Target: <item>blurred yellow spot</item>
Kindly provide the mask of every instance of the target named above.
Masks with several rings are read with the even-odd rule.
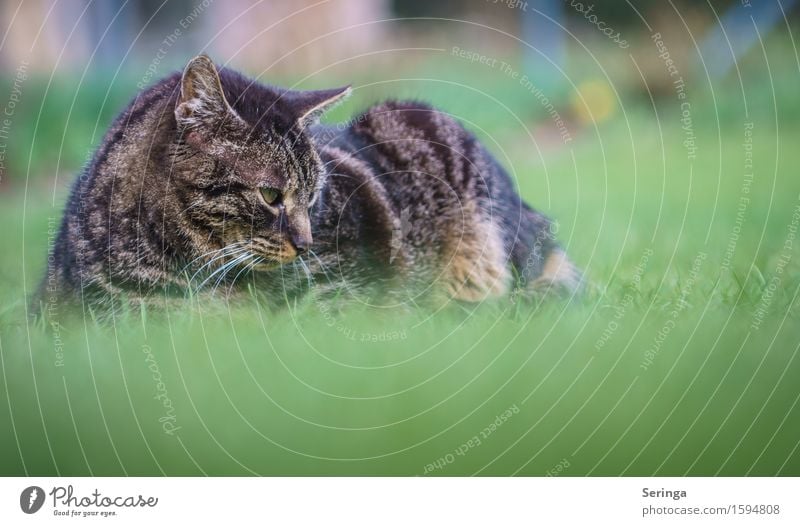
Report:
[[[594,122],[599,123],[611,117],[616,110],[617,105],[614,94],[608,83],[602,80],[597,79],[582,82],[578,86],[577,92],[573,93],[571,103],[574,115],[585,125]]]

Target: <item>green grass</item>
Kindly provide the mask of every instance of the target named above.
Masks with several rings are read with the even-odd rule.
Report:
[[[0,404],[1,473],[40,475],[238,475],[257,474],[542,475],[561,466],[561,475],[800,475],[799,307],[800,255],[792,221],[800,199],[800,128],[789,118],[776,121],[773,106],[795,108],[794,96],[777,96],[756,85],[748,119],[753,122],[753,183],[743,195],[744,132],[740,89],[730,78],[715,93],[718,107],[700,82],[692,93],[699,154],[688,162],[677,108],[668,100],[658,104],[657,117],[647,95],[626,95],[614,116],[598,126],[574,127],[574,141],[567,147],[542,144],[542,157],[516,126],[471,91],[453,97],[438,84],[410,81],[403,86],[410,93],[424,93],[470,123],[513,171],[526,200],[559,220],[559,236],[592,283],[583,297],[528,307],[503,301],[465,309],[378,311],[355,305],[335,314],[311,301],[275,314],[256,305],[192,304],[163,316],[130,314],[105,326],[81,318],[53,332],[26,322],[26,297],[43,272],[50,217],[58,217],[64,193],[60,189],[53,208],[49,191],[35,188],[5,194],[0,207],[6,249],[0,252],[0,391],[9,404]],[[731,258],[726,257],[741,196],[750,198]],[[499,81],[495,92],[514,107],[524,106],[526,98]],[[469,81],[475,74],[455,68],[447,74]],[[356,98],[339,116],[367,101]],[[63,366],[57,366],[56,348],[63,349]],[[166,392],[171,410],[155,397]],[[165,421],[180,429],[166,434]]]

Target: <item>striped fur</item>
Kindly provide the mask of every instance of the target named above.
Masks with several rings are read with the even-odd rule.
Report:
[[[55,248],[55,265],[38,298],[86,306],[105,312],[121,305],[179,303],[190,293],[206,293],[219,287],[234,294],[248,281],[278,303],[314,288],[321,295],[388,301],[441,297],[473,302],[504,295],[516,288],[539,291],[544,283],[574,290],[581,278],[550,234],[550,220],[527,206],[516,193],[508,175],[480,143],[453,118],[422,103],[389,101],[372,107],[345,126],[319,126],[318,115],[350,93],[348,88],[311,92],[294,92],[259,84],[227,69],[218,70],[206,56],[193,58],[182,75],[174,74],[138,95],[113,123],[91,162],[73,186]],[[280,201],[270,205],[262,196],[264,187],[280,191]]]

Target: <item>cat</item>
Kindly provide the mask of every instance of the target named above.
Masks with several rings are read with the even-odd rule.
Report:
[[[296,91],[263,85],[227,68],[218,69],[206,54],[190,60],[184,71],[170,76],[140,93],[112,124],[92,160],[71,189],[47,273],[40,288],[38,308],[46,310],[55,302],[106,312],[122,306],[180,304],[189,295],[211,295],[224,289],[227,298],[253,289],[276,305],[313,290],[320,297],[348,297],[362,301],[416,301],[423,298],[477,302],[522,291],[526,297],[551,289],[576,291],[582,276],[553,238],[551,221],[522,202],[508,174],[474,136],[449,115],[418,101],[389,101],[377,104],[346,124],[320,125],[320,116],[351,93],[350,87],[313,91]]]

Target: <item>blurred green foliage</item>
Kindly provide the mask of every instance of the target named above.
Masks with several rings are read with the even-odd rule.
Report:
[[[52,77],[30,76],[23,85],[22,98],[13,115],[6,156],[6,174],[0,185],[17,185],[24,182],[48,181],[57,175],[68,178],[85,165],[113,119],[136,94],[138,79],[122,73],[115,76],[107,72],[68,75],[61,73]],[[501,72],[499,64],[491,68],[453,57],[449,48],[415,63],[413,73],[388,82],[374,83],[381,70],[349,70],[340,78],[314,76],[297,87],[310,89],[347,82],[356,87],[354,98],[327,117],[330,122],[344,121],[373,102],[387,98],[412,98],[430,102],[490,132],[496,131],[502,135],[511,119],[519,119],[527,124],[543,123],[549,125],[547,112],[543,105],[516,81]],[[697,120],[716,120],[721,126],[742,119],[744,111],[743,86],[749,111],[754,114],[770,114],[779,109],[781,122],[791,123],[800,119],[800,102],[796,87],[797,58],[789,40],[778,36],[767,40],[765,53],[756,48],[742,58],[739,68],[746,73],[739,78],[734,71],[724,79],[709,84],[701,65],[686,69],[685,74],[693,96],[703,101],[693,107]],[[650,104],[650,95],[630,62],[622,61],[612,52],[594,50],[594,58],[576,47],[567,64],[569,77],[562,90],[546,95],[563,117],[569,118],[576,91],[584,80],[600,79],[609,84],[619,110]],[[524,74],[519,55],[496,54],[488,56],[507,63],[520,75]],[[668,108],[676,103],[669,91],[654,93],[657,106]],[[275,85],[294,86],[297,79],[269,77],[261,80]],[[0,93],[9,93],[14,81],[13,76],[0,78]],[[499,103],[487,103],[487,95]],[[384,72],[386,78],[394,78],[391,72]]]

